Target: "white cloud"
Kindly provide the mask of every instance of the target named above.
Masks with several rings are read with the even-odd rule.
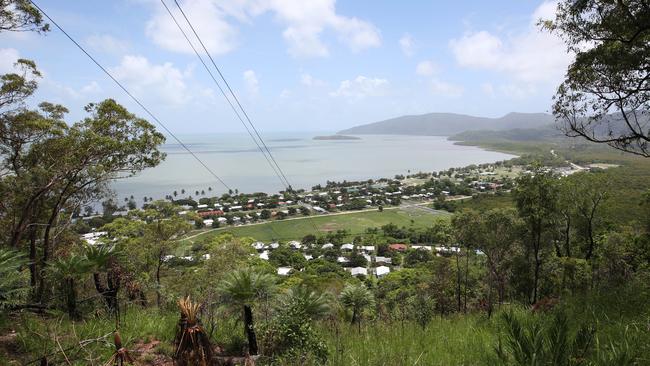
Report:
[[[117,79],[128,85],[132,92],[138,96],[149,96],[152,94],[160,99],[164,102],[177,105],[185,103],[189,99],[186,94],[185,75],[171,63],[167,62],[162,64],[152,64],[145,57],[128,55],[123,57],[120,65],[109,69]]]
[[[362,98],[367,97],[382,96],[387,94],[389,84],[388,80],[380,78],[373,78],[362,76],[361,75],[352,80],[345,80],[341,82],[339,88],[335,91],[330,93],[331,96],[336,97],[343,97]]]
[[[462,96],[464,90],[462,86],[442,81],[434,78],[431,82],[431,92],[435,95],[446,97],[452,97],[454,98]]]
[[[91,35],[85,39],[85,43],[93,49],[97,51],[120,55],[121,55],[127,52],[129,48],[128,42],[123,40],[118,39],[110,35],[103,34],[105,35]]]
[[[438,70],[438,66],[431,61],[426,60],[428,61],[423,61],[418,63],[416,67],[416,74],[422,76],[431,76],[435,74]]]
[[[318,79],[307,73],[302,73],[300,76],[300,83],[303,85],[311,87],[314,86],[322,86],[326,84],[323,80]]]
[[[211,52],[215,54],[224,54],[235,48],[237,29],[231,24],[233,20],[250,23],[252,18],[269,12],[275,15],[276,20],[285,27],[282,34],[288,45],[288,52],[294,57],[323,57],[329,55],[329,49],[321,38],[323,33],[328,30],[335,31],[341,42],[348,46],[352,51],[357,52],[373,47],[378,47],[381,43],[380,31],[372,23],[353,17],[347,17],[336,13],[336,0],[242,0],[231,2],[211,0],[185,0],[181,5]],[[157,44],[166,49],[179,52],[191,52],[191,49],[165,10],[159,10],[147,24],[147,35]],[[182,20],[182,16],[173,10],[178,19]]]
[[[526,29],[518,36],[506,38],[486,31],[471,32],[458,39],[450,40],[450,47],[455,56],[457,63],[463,67],[496,71],[510,75],[519,82],[526,83],[539,83],[544,82],[552,84],[559,82],[572,58],[567,52],[563,43],[557,36],[541,31],[536,24],[540,18],[551,18],[555,11],[556,2],[545,2],[534,11]]]
[[[255,95],[259,93],[259,82],[255,73],[253,70],[248,70],[243,73],[243,78],[247,88],[250,94]]]
[[[196,1],[182,1],[181,5],[209,52],[215,55],[225,54],[235,47],[237,32],[225,19],[226,13],[215,1],[207,0],[200,0]],[[163,9],[156,2],[158,11],[146,24],[146,34],[154,43],[163,48],[174,52],[193,53],[191,48],[165,9]],[[192,32],[186,24],[181,13],[175,7],[169,6],[174,16],[184,29],[187,35],[191,36]],[[197,50],[201,49],[199,44],[196,44]]]
[[[13,48],[0,48],[0,74],[3,74],[15,71],[14,64],[20,57],[19,51]]]
[[[102,89],[96,81],[92,81],[92,82],[82,87],[80,91],[81,94],[94,94],[98,93],[102,91]]]
[[[401,48],[403,53],[408,57],[411,57],[414,53],[414,41],[410,34],[404,34],[399,40],[399,44]]]

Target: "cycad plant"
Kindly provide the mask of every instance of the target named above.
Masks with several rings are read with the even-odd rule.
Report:
[[[248,351],[250,355],[257,355],[258,351],[257,337],[255,333],[252,306],[258,299],[267,297],[273,291],[275,283],[275,278],[271,275],[252,268],[245,268],[230,273],[220,285],[219,289],[225,301],[231,305],[239,307],[243,310],[244,330],[248,343]]]
[[[102,244],[101,245],[87,246],[85,255],[92,268],[93,282],[97,291],[103,298],[109,311],[118,314],[118,300],[117,296],[120,286],[120,277],[115,268],[114,264],[114,260],[120,253],[116,250],[114,246]],[[101,273],[106,271],[106,285],[102,282]]]
[[[535,366],[551,365],[558,366],[569,366],[586,364],[586,356],[593,338],[593,330],[587,327],[581,327],[576,331],[572,331],[568,318],[565,313],[558,311],[549,318],[547,323],[539,316],[535,317],[529,321],[524,321],[511,312],[503,313],[503,322],[505,330],[505,337],[499,336],[499,343],[495,351],[500,364],[506,365]]]
[[[296,286],[288,290],[285,295],[282,296],[279,302],[281,309],[297,308],[309,318],[314,319],[322,318],[331,311],[331,302],[332,300],[328,293],[321,293],[314,291],[303,285],[299,286]]]
[[[175,356],[176,364],[180,366],[206,366],[211,364],[212,360],[212,347],[208,337],[198,317],[200,304],[192,302],[189,296],[179,300],[178,305],[181,313],[176,335],[176,351]]]
[[[61,287],[64,295],[66,311],[71,319],[79,319],[81,315],[78,310],[77,305],[77,282],[92,269],[92,263],[84,256],[73,255],[67,258],[60,258],[53,263],[51,268],[52,274],[61,281]]]
[[[25,269],[28,262],[24,255],[16,251],[7,249],[0,249],[0,310],[20,304],[26,299],[29,291],[29,285]]]
[[[354,284],[349,284],[341,291],[340,300],[343,306],[351,310],[352,312],[351,324],[357,323],[360,331],[361,327],[361,320],[363,312],[368,308],[373,307],[375,303],[374,297],[370,290],[368,289],[362,284],[352,285]]]

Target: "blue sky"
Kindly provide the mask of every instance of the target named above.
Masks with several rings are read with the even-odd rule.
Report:
[[[549,110],[553,93],[571,59],[561,42],[552,35],[540,32],[536,24],[538,19],[552,17],[556,4],[548,1],[449,1],[221,0],[182,0],[180,2],[258,128],[263,131],[316,130],[332,131],[360,124],[403,115],[433,112],[450,112],[495,117],[511,112],[544,112]],[[176,133],[217,132],[240,132],[244,130],[158,0],[68,1],[41,0],[37,3],[82,44]],[[34,59],[43,73],[40,90],[33,102],[45,100],[65,104],[71,111],[69,121],[83,118],[83,104],[113,97],[141,116],[145,114],[56,29],[45,36],[34,34],[4,34],[0,36],[0,72],[7,72],[17,57]],[[173,0],[164,0],[174,10]]]

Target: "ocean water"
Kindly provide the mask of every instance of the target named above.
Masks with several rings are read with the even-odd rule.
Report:
[[[512,155],[480,149],[476,147],[455,145],[445,137],[433,136],[359,136],[361,140],[312,140],[314,136],[325,133],[303,133],[272,133],[263,135],[266,143],[294,189],[308,189],[317,184],[324,184],[328,181],[357,180],[373,179],[423,171],[429,172],[470,165],[509,159]],[[284,188],[279,179],[248,135],[231,133],[178,136],[182,141],[231,188],[247,193],[256,192],[274,193]],[[182,189],[194,197],[196,191],[204,191],[213,195],[227,192],[226,188],[213,177],[188,153],[169,138],[168,143],[161,147],[167,154],[166,160],[158,166],[144,171],[134,177],[116,180],[113,187],[119,199],[133,195],[139,203],[143,197],[163,198],[175,190],[180,194]]]

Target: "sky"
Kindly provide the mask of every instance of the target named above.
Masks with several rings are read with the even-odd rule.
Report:
[[[551,1],[507,0],[423,1],[357,0],[178,0],[259,131],[334,131],[360,124],[406,115],[436,112],[449,112],[497,118],[511,112],[549,112],[552,97],[571,59],[562,42],[553,35],[540,31],[538,20],[552,18],[557,4]],[[37,0],[40,6],[151,110],[174,133],[185,134],[245,131],[159,0],[64,1],[56,0]],[[127,96],[60,32],[54,28],[46,35],[31,33],[4,33],[0,35],[0,74],[11,71],[13,62],[20,57],[34,60],[43,74],[38,93],[30,100],[34,105],[43,100],[63,104],[71,110],[66,120],[73,122],[84,118],[83,105],[112,97],[140,116],[146,116]],[[164,0],[181,22],[182,18],[173,0]]]

